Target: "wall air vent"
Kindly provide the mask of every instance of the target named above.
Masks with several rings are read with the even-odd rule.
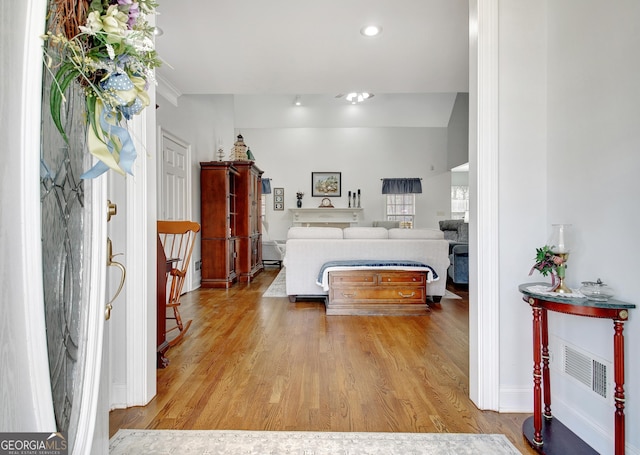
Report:
[[[583,384],[602,397],[607,398],[607,365],[592,358],[588,355],[564,344],[564,372]]]

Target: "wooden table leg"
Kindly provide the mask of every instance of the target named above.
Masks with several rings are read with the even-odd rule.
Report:
[[[541,329],[542,309],[538,307],[533,307],[533,359],[534,363],[533,368],[533,377],[534,383],[533,392],[534,408],[533,412],[534,422],[534,444],[539,445],[543,445],[542,436],[542,418],[541,401],[542,397],[541,390],[541,337],[542,334]]]
[[[542,360],[543,364],[542,369],[543,389],[544,399],[544,417],[548,419],[552,418],[551,409],[551,400],[550,377],[550,371],[549,367],[550,359],[548,344],[549,344],[547,310],[542,308],[541,319],[542,355]]]
[[[618,320],[614,320],[614,369],[615,391],[614,395],[615,405],[614,429],[615,439],[615,455],[624,455],[625,451],[625,416],[624,412],[625,404],[624,381],[624,334],[623,336],[624,323]]]

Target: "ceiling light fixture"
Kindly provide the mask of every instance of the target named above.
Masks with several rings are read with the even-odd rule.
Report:
[[[295,106],[300,106],[302,105],[301,101],[301,97],[298,95],[296,95],[294,102]]]
[[[360,33],[365,36],[368,37],[373,37],[379,35],[382,31],[382,27],[378,25],[368,25],[361,28]]]
[[[374,96],[373,94],[365,92],[351,92],[346,96],[346,100],[352,104],[355,104],[360,103]]]

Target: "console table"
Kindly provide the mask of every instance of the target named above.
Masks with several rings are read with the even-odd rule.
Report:
[[[532,307],[533,317],[533,381],[534,414],[523,422],[523,434],[533,449],[542,454],[580,454],[597,453],[557,419],[552,419],[549,361],[547,312],[552,311],[572,315],[608,319],[613,320],[615,403],[614,423],[615,427],[614,443],[616,455],[625,455],[625,420],[624,409],[625,405],[624,384],[624,338],[623,331],[624,323],[628,318],[628,312],[636,305],[612,299],[605,302],[590,301],[585,298],[568,298],[559,293],[559,296],[529,292],[529,287],[549,283],[527,283],[519,285],[519,290],[523,295],[523,299]],[[542,407],[542,397],[544,391],[544,411]]]

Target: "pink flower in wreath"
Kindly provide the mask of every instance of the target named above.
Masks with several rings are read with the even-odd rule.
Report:
[[[558,256],[554,256],[553,259],[554,264],[557,265],[562,265],[564,261],[562,257]]]

